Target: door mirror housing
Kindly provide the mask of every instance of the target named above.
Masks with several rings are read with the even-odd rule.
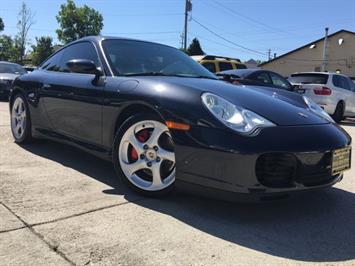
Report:
[[[93,61],[85,59],[72,59],[67,62],[66,65],[70,71],[70,72],[86,74],[93,74],[97,77],[102,76],[103,74],[101,69],[97,67]]]

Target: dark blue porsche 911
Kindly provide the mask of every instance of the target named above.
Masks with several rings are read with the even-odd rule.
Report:
[[[10,98],[11,126],[14,139],[18,143],[24,143],[36,138],[46,138],[71,144],[113,162],[118,175],[135,191],[151,196],[167,193],[177,186],[192,192],[203,192],[209,196],[233,199],[243,197],[260,199],[272,196],[287,195],[292,192],[328,187],[341,180],[344,171],[350,168],[351,139],[324,111],[308,98],[285,90],[244,86],[236,87],[220,80],[182,52],[172,47],[149,42],[100,36],[83,38],[67,45],[48,58],[39,69],[17,78],[13,84]]]

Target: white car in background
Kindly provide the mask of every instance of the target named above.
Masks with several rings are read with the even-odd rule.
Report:
[[[295,91],[309,98],[319,105],[338,123],[347,117],[355,117],[355,91],[354,84],[350,78],[344,75],[326,72],[303,72],[301,73],[293,73],[288,79],[293,86]]]

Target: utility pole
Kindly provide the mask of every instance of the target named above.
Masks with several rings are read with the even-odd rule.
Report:
[[[271,49],[268,49],[268,61],[271,60]]]
[[[192,9],[192,5],[191,1],[193,0],[185,0],[185,16],[184,33],[184,43],[183,47],[185,51],[187,48],[187,32],[188,24],[187,26],[188,22],[188,11],[189,13]]]
[[[325,36],[324,40],[323,55],[322,70],[323,72],[327,71],[328,59],[328,33],[329,29],[327,26],[325,29]]]

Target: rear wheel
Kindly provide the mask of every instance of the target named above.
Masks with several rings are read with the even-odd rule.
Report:
[[[343,102],[339,102],[337,105],[337,106],[333,115],[332,116],[332,117],[336,123],[340,123],[344,118],[344,106]]]
[[[12,134],[14,138],[16,143],[24,143],[28,142],[32,140],[31,123],[31,119],[29,110],[28,105],[25,98],[22,94],[17,94],[13,99],[11,106],[11,128]]]
[[[140,193],[149,196],[157,196],[169,192],[172,188],[175,181],[175,157],[172,139],[167,126],[153,115],[140,114],[132,117],[125,121],[117,133],[114,142],[114,153],[113,158],[116,171],[131,188]]]

